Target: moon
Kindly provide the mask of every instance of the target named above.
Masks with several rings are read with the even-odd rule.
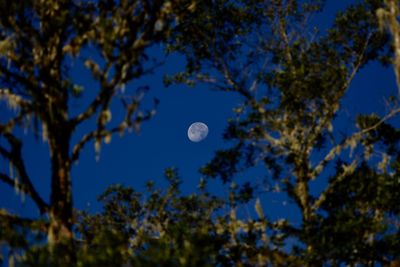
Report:
[[[199,142],[203,140],[207,137],[208,133],[209,132],[208,127],[205,123],[199,122],[194,122],[196,123],[192,123],[188,129],[188,132],[187,132],[189,140],[193,142]]]

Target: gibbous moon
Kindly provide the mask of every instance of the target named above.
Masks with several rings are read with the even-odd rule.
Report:
[[[205,124],[201,122],[196,122],[192,124],[191,124],[189,128],[188,129],[188,138],[193,142],[199,142],[203,140],[207,137],[208,133],[208,126]]]

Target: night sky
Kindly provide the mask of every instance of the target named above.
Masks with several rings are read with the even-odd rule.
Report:
[[[110,184],[117,183],[135,187],[138,191],[144,191],[145,182],[150,179],[155,181],[158,186],[165,186],[163,172],[166,167],[176,167],[183,181],[182,189],[184,193],[194,192],[201,177],[197,170],[213,157],[215,151],[230,145],[222,139],[222,134],[233,109],[242,99],[236,94],[215,91],[204,85],[192,88],[175,85],[165,88],[163,84],[163,74],[182,70],[184,66],[184,59],[176,54],[166,59],[166,63],[152,75],[129,84],[127,91],[134,91],[138,86],[149,85],[151,89],[145,97],[144,107],[151,108],[153,98],[157,97],[160,101],[156,116],[142,125],[140,134],[126,134],[121,138],[116,134],[109,145],[102,145],[100,159],[96,161],[93,143],[89,143],[85,148],[78,163],[73,168],[72,175],[74,207],[97,212],[100,206],[96,201],[96,197],[106,189]],[[345,131],[348,126],[354,123],[354,115],[359,112],[366,113],[377,112],[382,115],[385,110],[384,98],[396,92],[393,69],[383,67],[376,62],[362,69],[353,82],[343,102],[343,108],[336,121],[336,127]],[[24,153],[29,174],[41,195],[47,200],[49,197],[50,181],[49,157],[47,144],[37,141],[30,136],[22,134],[24,142]],[[16,195],[12,188],[0,183],[0,208],[7,208],[12,212],[28,217],[37,215],[38,211],[28,197],[23,203],[20,196]],[[262,196],[262,202],[267,216],[274,218],[285,217],[296,221],[297,211],[290,203],[284,207],[284,197],[277,193]],[[92,96],[97,84],[88,78],[88,73],[80,64],[76,64],[71,74],[76,82],[87,87],[84,97],[71,103],[73,109],[79,110],[85,107],[85,100]],[[312,22],[323,29],[330,25],[336,11],[341,9],[353,1],[343,0],[328,0],[326,10],[313,18]],[[200,143],[192,143],[187,137],[187,129],[192,122],[202,121],[210,127],[208,137]],[[254,181],[263,179],[267,173],[260,167],[238,176],[238,184],[248,180]],[[223,194],[223,187],[217,182],[213,181],[211,191]],[[314,191],[320,190],[326,181],[320,180],[311,185]],[[8,174],[8,165],[0,159],[0,167]],[[0,116],[6,116],[5,105],[0,104]],[[75,142],[85,131],[84,126],[74,137]],[[159,47],[153,47],[150,53],[159,54]],[[119,117],[116,110],[114,117]],[[398,119],[391,122],[398,124]]]

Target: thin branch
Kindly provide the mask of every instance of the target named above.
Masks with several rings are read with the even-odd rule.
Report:
[[[107,95],[109,95],[113,93],[115,88],[110,87],[107,83],[106,81],[106,77],[107,73],[111,67],[112,66],[108,63],[105,69],[100,75],[100,91],[93,101],[92,101],[86,109],[86,110],[81,113],[74,118],[73,117],[70,121],[72,128],[76,127],[78,125],[84,121],[88,119],[94,115],[103,102]]]
[[[7,222],[11,225],[17,225],[29,227],[33,230],[39,230],[45,233],[47,232],[48,227],[48,223],[47,223],[43,221],[26,218],[23,218],[16,215],[10,213],[6,210],[4,209],[0,209],[0,221],[3,222]]]
[[[28,89],[32,87],[36,87],[37,85],[35,84],[29,79],[14,72],[12,72],[6,67],[1,64],[0,65],[0,71],[5,74],[6,77],[14,79],[17,82],[23,85]]]
[[[16,169],[21,179],[21,186],[24,192],[28,194],[36,204],[40,211],[42,215],[47,212],[49,208],[48,204],[41,198],[39,194],[36,190],[31,181],[27,173],[26,168],[24,162],[22,158],[21,149],[22,151],[22,145],[19,139],[9,133],[5,133],[3,136],[5,137],[11,146],[11,151],[8,151],[0,146],[0,154],[6,158]],[[8,184],[14,186],[16,181],[10,178],[8,180],[6,176],[2,175],[1,180]]]
[[[15,109],[19,108],[21,109],[25,109],[31,106],[31,102],[22,98],[20,95],[15,94],[10,90],[7,88],[3,88],[5,89],[0,89],[0,100],[5,100],[10,107],[10,108]]]
[[[18,115],[10,119],[6,122],[4,124],[0,124],[0,136],[6,134],[6,133],[10,133],[15,126],[17,124],[21,123],[23,120],[25,118],[31,114],[32,112],[32,106],[29,106],[20,111]]]
[[[81,151],[87,143],[93,139],[96,135],[97,131],[95,130],[87,134],[83,136],[83,137],[73,148],[72,152],[71,161],[74,162],[78,160]]]
[[[397,84],[399,96],[400,96],[400,32],[399,34],[400,27],[399,20],[398,22],[399,11],[398,0],[385,0],[386,7],[378,9],[376,14],[379,21],[380,26],[386,26],[391,34],[393,38],[394,54],[394,59],[393,66],[396,77]]]
[[[343,167],[343,172],[332,182],[329,185],[320,195],[318,199],[315,200],[311,208],[313,212],[314,211],[321,207],[326,200],[329,194],[331,194],[334,190],[336,185],[343,181],[343,180],[354,172],[359,160],[358,159],[354,159],[351,164],[348,165]]]
[[[343,86],[342,91],[344,91],[349,87],[355,76],[358,72],[364,60],[364,56],[370,42],[370,40],[372,36],[372,34],[369,34],[366,39],[363,47],[361,52],[358,57],[355,64],[353,65],[353,69],[346,82]]]
[[[309,133],[307,139],[311,145],[318,136],[328,124],[331,120],[334,115],[337,111],[339,107],[339,102],[340,98],[336,99],[336,104],[328,105],[328,111],[322,119],[311,127],[310,133],[311,133],[313,138],[312,139]],[[353,68],[347,79],[343,85],[340,92],[346,92],[349,87],[351,83],[354,79],[360,68],[362,64],[364,59],[364,55],[368,47],[371,38],[370,34],[366,39],[363,48],[361,52],[358,56],[353,65]],[[319,113],[321,111],[316,111]]]
[[[111,136],[116,133],[123,133],[126,129],[130,129],[135,126],[135,121],[141,122],[150,119],[154,115],[151,111],[147,114],[142,116],[138,115],[136,117],[132,118],[135,114],[139,107],[139,101],[133,101],[132,103],[128,104],[124,101],[125,115],[123,120],[116,126],[110,129],[105,129],[105,127],[98,128],[90,132],[83,136],[81,140],[74,146],[72,151],[71,162],[74,162],[78,160],[81,151],[87,143],[94,139],[98,139],[101,140]]]
[[[156,64],[155,67],[143,72],[137,73],[131,70],[129,71],[123,66],[131,66],[138,63],[140,56],[149,45],[149,41],[154,33],[154,27],[157,21],[157,16],[149,16],[147,21],[143,21],[147,18],[144,14],[154,12],[149,6],[144,6],[144,12],[140,22],[146,26],[140,32],[140,28],[130,29],[134,32],[130,33],[129,39],[133,36],[138,36],[138,37],[130,40],[132,41],[123,48],[127,49],[128,55],[125,53],[121,53],[112,61],[108,61],[104,69],[100,71],[97,64],[94,66],[99,73],[101,85],[100,91],[94,100],[89,105],[87,109],[76,117],[71,120],[72,127],[76,127],[77,125],[93,116],[102,105],[102,110],[106,110],[112,97],[120,83],[126,84],[126,83],[140,75],[144,75],[152,71],[152,70],[160,64]],[[115,70],[116,71],[113,78],[110,82],[107,82],[107,76],[109,71],[114,64]],[[135,9],[136,5],[135,3],[129,9]],[[128,15],[126,19],[131,20],[132,16]],[[117,61],[117,64],[112,63]],[[106,55],[105,58],[109,58]]]
[[[282,2],[280,2],[278,9],[278,27],[278,32],[284,43],[285,47],[286,60],[287,60],[290,65],[293,60],[290,49],[290,42],[286,32],[286,27],[285,18],[282,13],[287,10],[283,10]]]
[[[251,95],[248,91],[235,81],[232,74],[229,69],[226,62],[222,59],[221,58],[219,59],[220,63],[221,71],[227,83],[237,92],[242,95],[248,100],[250,101],[253,100]]]
[[[89,105],[87,109],[75,117],[71,119],[71,123],[72,127],[76,127],[77,125],[93,116],[97,112],[101,106],[103,111],[107,109],[110,99],[116,91],[121,82],[126,83],[139,76],[138,74],[132,71],[122,76],[122,69],[118,70],[113,79],[110,83],[106,83],[106,74],[112,66],[109,64],[101,75],[101,81],[102,85],[99,93],[93,101]],[[147,69],[142,71],[140,74],[141,76],[153,73],[154,70],[165,63],[162,61],[156,63],[152,66]],[[124,76],[124,78],[121,77]]]
[[[99,94],[92,102],[85,111],[81,113],[76,117],[72,119],[71,120],[71,125],[74,127],[81,123],[82,122],[88,119],[95,114],[100,106],[102,97],[102,94],[104,94],[103,89]]]
[[[1,173],[0,171],[0,180],[4,182],[5,184],[9,185],[14,188],[18,188],[17,189],[25,194],[29,195],[32,199],[33,197],[31,191],[30,192],[26,186],[15,179],[13,179],[4,173]]]
[[[28,193],[22,185],[18,184],[15,180],[11,178],[7,175],[3,173],[0,172],[0,180],[14,188],[16,187],[21,191],[25,193]]]
[[[123,123],[120,124],[120,125],[109,130],[104,130],[106,129],[100,130],[94,130],[83,136],[81,140],[75,145],[72,152],[71,161],[74,162],[78,160],[80,155],[81,151],[87,143],[96,138],[101,140],[106,137],[118,132],[124,131],[124,129],[122,125]]]
[[[314,170],[311,175],[311,179],[314,180],[324,169],[329,161],[330,161],[344,149],[359,141],[365,134],[371,131],[376,129],[385,122],[399,113],[400,113],[400,107],[392,110],[379,121],[375,124],[369,127],[355,133],[351,136],[345,139],[339,144],[332,148],[326,155],[313,169]]]

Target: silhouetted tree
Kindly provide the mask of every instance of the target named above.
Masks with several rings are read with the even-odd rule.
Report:
[[[0,179],[31,197],[42,212],[50,215],[49,220],[26,220],[1,209],[0,237],[8,242],[10,249],[23,249],[20,263],[29,266],[290,266],[322,266],[395,264],[399,252],[400,130],[388,121],[399,114],[398,95],[388,99],[387,114],[354,114],[355,124],[340,133],[335,120],[341,109],[341,103],[352,81],[361,68],[374,61],[393,64],[397,73],[398,1],[365,0],[337,14],[332,27],[321,33],[315,30],[310,17],[323,8],[322,1],[293,0],[145,1],[99,1],[89,2],[51,0],[14,3],[1,1],[1,25],[0,62],[1,96],[14,110],[0,126],[1,145],[0,153],[16,171],[16,176],[1,172]],[[175,169],[167,169],[165,175],[171,185],[163,190],[156,189],[149,183],[147,192],[140,193],[128,187],[113,185],[99,199],[105,208],[96,214],[78,212],[73,215],[70,176],[71,164],[77,160],[84,145],[93,140],[97,153],[102,142],[109,142],[112,134],[138,127],[142,121],[151,117],[154,112],[142,113],[138,110],[143,91],[132,94],[124,93],[125,84],[151,71],[147,48],[158,42],[165,42],[167,50],[183,53],[187,58],[185,70],[165,79],[167,83],[182,82],[192,86],[204,82],[214,89],[238,93],[243,99],[229,123],[224,137],[234,143],[233,148],[217,151],[215,157],[200,171],[208,177],[220,177],[224,183],[233,181],[237,173],[254,166],[264,166],[270,182],[275,183],[275,190],[284,192],[301,213],[301,224],[284,219],[272,221],[262,207],[258,189],[249,183],[239,186],[233,182],[228,189],[228,197],[210,195],[203,180],[196,193],[185,195],[179,192],[180,181]],[[17,135],[17,127],[26,128],[34,134],[42,133],[50,148],[52,179],[50,203],[42,199],[34,188],[25,167],[21,151],[22,142]],[[76,114],[71,111],[70,101],[80,95],[83,88],[73,83],[68,71],[72,63],[81,59],[99,85],[98,94],[83,112]],[[71,144],[71,136],[81,124],[94,118],[97,123],[77,144]],[[123,121],[112,123],[110,106],[112,100],[119,97],[126,113]],[[253,203],[256,216],[242,217],[237,212],[243,203]],[[316,180],[327,183],[316,193],[309,186]],[[96,53],[100,56],[88,58],[86,50]],[[390,40],[382,26],[389,30],[394,42]],[[50,250],[43,242],[47,238]]]
[[[187,41],[173,43],[171,47],[185,53],[188,59],[186,70],[170,78],[168,82],[183,82],[188,84],[205,83],[218,90],[239,93],[243,98],[243,103],[235,109],[237,115],[231,119],[224,137],[236,143],[231,149],[218,151],[215,157],[200,171],[210,177],[219,177],[225,182],[231,181],[237,173],[250,167],[263,165],[271,183],[275,183],[300,210],[303,222],[298,226],[289,221],[281,224],[286,237],[296,239],[292,253],[302,259],[305,266],[320,266],[324,264],[355,264],[372,265],[376,262],[387,263],[398,257],[399,211],[396,206],[400,199],[398,194],[399,186],[400,130],[387,122],[400,112],[397,95],[387,100],[387,113],[382,116],[375,114],[352,114],[355,124],[349,126],[344,133],[340,132],[335,121],[341,109],[342,101],[352,81],[362,67],[373,61],[379,60],[385,63],[393,63],[398,74],[398,1],[382,1],[368,0],[352,5],[337,15],[332,26],[322,33],[316,30],[310,19],[314,13],[320,11],[323,5],[320,1],[273,0],[269,1],[235,1],[218,9],[209,10],[203,5],[206,16],[200,13],[181,23],[180,27],[197,31],[186,30],[178,39]],[[392,51],[387,34],[380,29],[378,17],[391,30],[395,47],[394,62],[390,58]],[[327,175],[330,179],[321,192],[310,191],[310,184],[316,181],[326,181]],[[196,38],[189,33],[204,37],[201,41],[189,42]]]
[[[152,182],[148,182],[146,192],[137,192],[132,188],[119,185],[113,185],[104,192],[99,198],[103,205],[103,210],[95,214],[90,214],[86,212],[79,212],[76,227],[79,245],[76,246],[78,266],[256,266],[265,266],[269,264],[276,266],[283,266],[292,257],[274,248],[275,241],[268,239],[266,229],[274,225],[269,226],[259,202],[256,203],[257,218],[238,218],[235,208],[237,201],[226,201],[221,197],[211,195],[206,188],[206,184],[200,184],[198,191],[187,195],[181,194],[179,186],[181,182],[175,169],[167,169],[164,173],[169,185],[161,189],[156,188]],[[48,266],[48,251],[44,246],[39,249],[34,247],[27,250],[21,262],[29,266]],[[241,196],[232,190],[238,200]]]
[[[6,102],[10,112],[2,111],[0,134],[1,141],[0,154],[10,165],[10,169],[15,169],[15,174],[8,174],[1,169],[0,179],[22,193],[31,197],[42,214],[49,214],[48,239],[49,244],[71,243],[74,220],[71,183],[71,168],[73,163],[78,161],[82,148],[92,141],[98,154],[102,142],[108,143],[114,133],[122,134],[128,130],[137,130],[142,122],[154,115],[154,110],[144,111],[140,106],[143,95],[147,88],[139,88],[137,92],[125,91],[125,87],[128,83],[149,73],[161,63],[160,59],[153,59],[148,53],[148,48],[168,38],[174,17],[173,10],[177,4],[183,11],[191,2],[158,0],[152,1],[114,1],[110,0],[90,1],[55,0],[38,1],[34,0],[12,1],[0,1],[0,99]],[[51,187],[50,203],[43,198],[33,186],[30,175],[27,171],[22,151],[23,141],[18,132],[19,127],[31,134],[42,137],[44,142],[48,142],[51,168]],[[96,82],[96,88],[85,88],[75,82],[71,75],[71,69],[82,62]],[[71,102],[76,101],[82,93],[95,96],[90,100],[86,97],[82,104],[88,103],[85,109],[79,113],[71,107]],[[73,135],[81,125],[89,121],[96,122],[76,143],[71,142]],[[112,118],[113,111],[110,107],[112,103],[119,103],[125,114],[119,122]],[[5,222],[18,218],[3,211],[0,218]]]

